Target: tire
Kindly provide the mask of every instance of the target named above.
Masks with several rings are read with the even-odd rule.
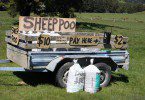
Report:
[[[57,71],[56,76],[56,82],[59,87],[64,88],[66,87],[67,77],[69,68],[73,65],[73,62],[70,62],[66,63]]]
[[[95,64],[96,68],[97,66],[98,68],[101,72],[101,77],[100,86],[103,87],[109,86],[107,85],[110,83],[111,75],[111,67],[104,63],[99,63]]]

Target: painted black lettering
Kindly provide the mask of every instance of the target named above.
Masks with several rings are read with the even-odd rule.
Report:
[[[48,23],[48,29],[49,31],[53,31],[52,28],[52,21],[51,23],[52,19],[53,18],[49,18]]]
[[[92,38],[88,38],[88,43],[92,43]]]
[[[82,38],[82,43],[87,43],[87,38]]]
[[[59,31],[61,31],[61,28],[64,24],[64,20],[63,19],[59,19]]]
[[[55,29],[55,24],[59,23],[58,22],[57,18],[53,18],[53,26],[52,30],[54,31],[55,30],[54,27]]]
[[[40,35],[40,37],[38,39],[38,43],[36,43],[40,46],[39,47],[43,44],[43,38],[45,38]]]
[[[73,43],[74,44],[78,44],[77,39],[78,38],[74,38]]]
[[[73,38],[71,36],[70,38],[70,42],[69,40],[70,44],[73,42]]]
[[[99,42],[98,39],[95,39],[94,42],[97,43]]]
[[[36,18],[35,21],[35,25],[34,29],[36,32],[37,29],[37,25],[39,30],[41,29],[41,18]]]
[[[80,39],[81,38],[77,38],[77,45],[79,43]]]
[[[47,30],[46,25],[46,21],[49,19],[47,18],[42,18],[42,30]]]
[[[74,21],[70,23],[70,29],[74,29],[76,27],[76,23]]]
[[[64,28],[67,29],[69,28],[69,21],[66,21],[64,24]]]
[[[50,38],[49,37],[45,37],[44,40],[44,45],[49,45],[50,43]]]
[[[34,23],[33,25],[34,18],[32,17],[24,17],[24,22],[27,23],[23,25],[24,28],[29,29],[33,28],[34,27]]]

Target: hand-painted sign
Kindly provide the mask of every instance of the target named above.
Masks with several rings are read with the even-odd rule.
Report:
[[[114,41],[114,47],[118,49],[121,49],[123,46],[123,36],[121,35],[116,35]]]
[[[70,46],[97,46],[99,42],[99,37],[97,36],[71,36],[69,42]]]
[[[19,19],[19,30],[22,31],[43,31],[45,30],[59,32],[75,32],[76,24],[76,19],[72,18],[56,18],[40,17],[32,17],[28,16],[30,17],[26,16],[24,17],[20,16]]]
[[[12,44],[17,45],[18,45],[19,41],[19,33],[17,32],[19,32],[18,28],[12,27],[12,29],[11,40]]]
[[[41,34],[37,39],[37,48],[49,48],[50,44],[50,36],[49,35]]]
[[[60,36],[56,37],[57,44],[58,43],[67,43],[68,39],[68,37],[66,36]]]

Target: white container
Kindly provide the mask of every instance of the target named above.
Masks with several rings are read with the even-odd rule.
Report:
[[[81,67],[77,62],[77,60],[74,60],[74,65],[70,67],[68,74],[67,85],[67,92],[71,93],[81,91],[79,90],[83,90],[84,84],[84,71]]]
[[[100,70],[94,65],[93,64],[93,59],[90,60],[91,64],[90,65],[84,68],[85,76],[85,91],[91,93],[97,93],[95,92],[99,91],[100,85]]]

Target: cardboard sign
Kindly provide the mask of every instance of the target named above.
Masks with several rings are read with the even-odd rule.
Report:
[[[50,46],[50,36],[45,34],[41,34],[37,39],[37,48],[49,48]]]
[[[18,45],[19,41],[19,33],[17,32],[19,32],[18,28],[12,27],[11,42],[12,44],[17,45]]]
[[[72,46],[97,46],[99,42],[99,37],[97,36],[71,36],[69,41],[69,45]]]
[[[24,17],[20,16],[19,19],[19,30],[22,31],[43,31],[45,30],[59,32],[75,32],[76,24],[76,19],[72,18],[56,18],[40,17],[30,17],[32,16],[28,17],[30,16],[25,17],[27,16]]]
[[[67,38],[69,37],[65,36],[58,36],[57,38],[56,36],[56,41],[59,43],[67,43],[68,38],[67,40]]]
[[[123,46],[123,36],[121,35],[116,35],[114,41],[114,47],[118,49],[121,49]]]

